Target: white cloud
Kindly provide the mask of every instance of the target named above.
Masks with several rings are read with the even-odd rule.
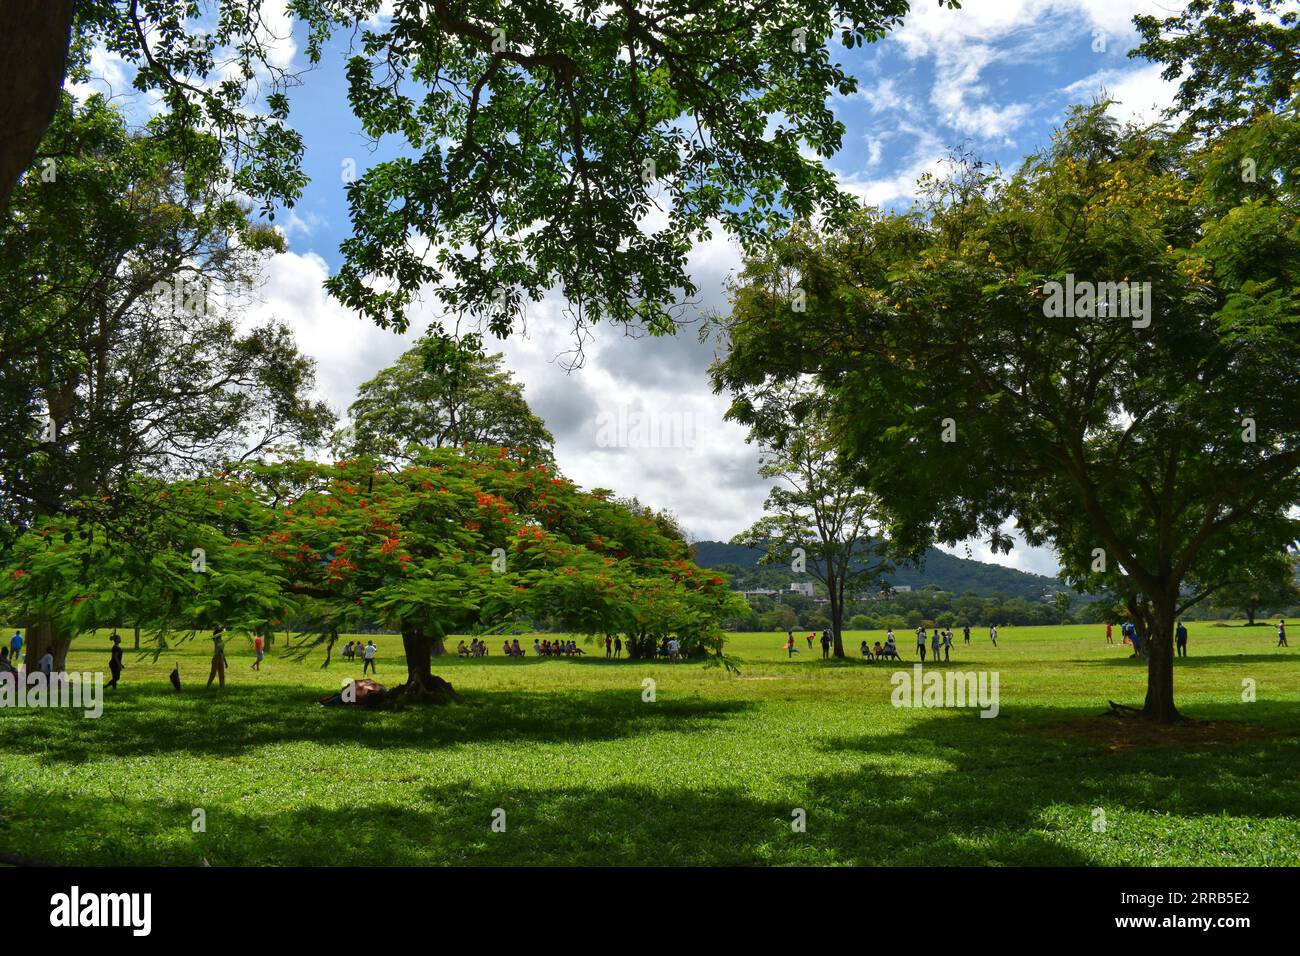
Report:
[[[1161,111],[1172,104],[1178,83],[1166,81],[1161,76],[1162,65],[1144,63],[1126,70],[1118,69],[1106,69],[1098,71],[1065,87],[1062,91],[1072,103],[1088,103],[1103,95],[1115,101],[1107,111],[1122,123],[1131,122],[1141,124],[1154,122],[1160,119]]]

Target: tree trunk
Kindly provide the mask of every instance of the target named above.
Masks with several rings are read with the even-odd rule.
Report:
[[[431,658],[435,640],[439,646],[443,642],[426,633],[421,627],[403,623],[402,636],[407,669],[407,682],[394,690],[405,700],[415,700],[422,703],[447,703],[456,696],[450,683],[431,673]]]
[[[27,672],[31,673],[35,670],[40,659],[48,651],[52,652],[54,661],[52,669],[56,672],[66,670],[66,659],[71,641],[71,635],[58,631],[48,619],[41,619],[28,628],[25,647]]]
[[[1145,636],[1144,643],[1148,659],[1148,685],[1143,714],[1147,719],[1164,724],[1176,723],[1183,719],[1174,703],[1173,678],[1174,646],[1173,642],[1175,597],[1153,597],[1150,605],[1151,609],[1152,625]]]
[[[0,88],[6,92],[0,99],[0,215],[6,211],[12,191],[23,171],[30,164],[55,112],[66,69],[74,4],[72,0],[0,0]]]
[[[134,650],[140,650],[140,636],[141,628],[137,624],[134,628]]]
[[[833,583],[828,589],[831,614],[831,630],[833,641],[833,656],[842,660],[845,656],[842,639],[842,631],[843,609],[842,594],[837,595],[835,584]]]

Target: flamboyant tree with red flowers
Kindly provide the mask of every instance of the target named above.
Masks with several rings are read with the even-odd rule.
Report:
[[[15,563],[0,581],[0,603],[24,617],[52,616],[73,633],[129,619],[149,622],[158,635],[216,627],[267,631],[288,618],[309,622],[317,641],[325,644],[363,616],[401,632],[408,671],[402,694],[443,700],[451,687],[432,673],[432,660],[451,633],[482,633],[545,618],[583,635],[626,634],[631,656],[647,656],[667,636],[676,636],[687,654],[722,650],[721,620],[738,609],[722,577],[691,564],[687,544],[648,514],[635,511],[599,492],[585,492],[526,451],[473,447],[430,451],[402,468],[367,459],[328,464],[297,460],[250,464],[194,481],[138,484],[139,512],[128,529],[82,516],[79,525],[62,518],[32,530],[15,549]]]

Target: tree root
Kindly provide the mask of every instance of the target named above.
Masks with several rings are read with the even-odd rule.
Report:
[[[391,689],[384,697],[381,706],[386,708],[410,705],[445,705],[459,699],[451,684],[445,680],[432,674],[427,680],[410,680]]]

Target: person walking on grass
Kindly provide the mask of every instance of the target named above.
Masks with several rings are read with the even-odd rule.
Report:
[[[605,643],[606,658],[609,659],[612,657],[612,640],[610,636],[606,634]]]
[[[1280,620],[1278,627],[1278,647],[1289,647],[1287,640],[1284,620]]]
[[[259,633],[255,634],[253,643],[255,654],[255,660],[251,666],[254,671],[260,671],[264,655],[265,642],[263,636]]]
[[[823,655],[823,659],[829,659],[830,655],[831,639],[827,631],[823,631],[821,638],[821,643]]]
[[[810,631],[806,636],[807,645],[809,650],[811,651],[813,647],[814,638],[814,634]]]
[[[621,656],[621,652],[623,647],[623,643],[620,636],[616,636],[614,643],[614,658],[618,660]]]
[[[1107,623],[1105,632],[1106,636],[1106,641],[1107,645],[1113,644],[1112,631],[1112,627],[1111,623]]]
[[[210,689],[214,679],[219,680],[219,689],[224,690],[225,682],[225,673],[227,664],[224,649],[224,641],[221,635],[223,630],[220,626],[214,629],[212,638],[213,644],[213,654],[210,672],[206,687]]]
[[[110,653],[109,668],[111,675],[111,680],[107,683],[107,687],[114,688],[118,685],[123,667],[123,653],[121,647],[121,637],[114,632],[110,639],[112,643]]]
[[[787,658],[790,660],[797,651],[795,644],[795,640],[793,637],[792,632],[788,632],[787,642],[785,644],[785,648],[787,651]]]
[[[943,639],[944,661],[948,662],[953,639],[951,628],[944,631]]]
[[[1177,656],[1182,657],[1186,656],[1188,633],[1183,621],[1179,620],[1175,632],[1175,636]]]
[[[377,673],[375,658],[377,652],[377,648],[373,640],[374,639],[370,639],[364,649],[363,655],[364,659],[363,668],[363,677],[366,672]]]
[[[969,624],[966,624],[963,629],[964,642],[965,646],[970,644],[970,634],[971,632]]]
[[[926,633],[924,627],[920,626],[917,630],[917,651],[923,663],[926,658]]]
[[[990,625],[990,636],[993,646],[996,647],[997,645],[997,625]]]
[[[20,665],[21,659],[21,651],[23,644],[23,634],[16,629],[9,643],[11,664],[16,668]]]
[[[941,633],[939,627],[934,627],[931,637],[931,647],[933,660],[937,663],[939,659],[941,640]]]

